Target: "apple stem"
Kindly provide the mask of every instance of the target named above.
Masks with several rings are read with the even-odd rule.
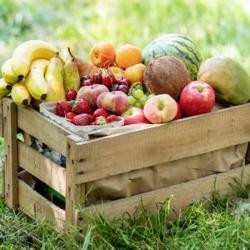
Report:
[[[58,50],[55,54],[55,57],[58,58],[59,57],[59,53]]]

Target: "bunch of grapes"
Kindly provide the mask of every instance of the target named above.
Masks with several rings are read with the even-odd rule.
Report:
[[[129,100],[131,106],[141,108],[143,108],[147,100],[152,96],[142,84],[138,82],[139,83],[136,83],[132,84],[129,90],[128,96]]]

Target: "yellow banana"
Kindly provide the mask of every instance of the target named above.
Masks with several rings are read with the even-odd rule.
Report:
[[[34,99],[39,100],[45,100],[47,96],[48,91],[47,84],[45,80],[45,73],[47,69],[49,62],[48,60],[42,59],[37,59],[39,60],[35,60],[31,65],[31,70],[25,82],[25,84],[31,95]]]
[[[37,59],[45,59],[49,60],[55,55],[58,50],[57,48],[46,42],[38,40],[31,40],[23,43],[17,47],[14,51],[12,58],[12,69],[15,75],[16,75],[21,78],[22,77],[26,77],[30,70],[30,67],[33,61]]]
[[[47,95],[46,102],[55,102],[61,100],[65,100],[65,92],[63,82],[63,65],[60,59],[59,58],[59,54],[57,53],[50,61],[45,75],[45,79],[47,83],[48,91]]]
[[[0,79],[0,97],[7,96],[5,95],[9,94],[12,88],[12,85],[8,83],[3,79]]]
[[[19,79],[18,80],[18,76],[15,75],[12,70],[12,60],[11,58],[7,60],[3,63],[3,64],[1,68],[1,72],[3,77],[6,82],[11,83],[16,83]]]
[[[11,96],[13,100],[16,104],[17,105],[21,107],[25,107],[29,105],[30,105],[31,100],[31,96],[30,96],[29,92],[24,83],[17,83],[12,87]]]

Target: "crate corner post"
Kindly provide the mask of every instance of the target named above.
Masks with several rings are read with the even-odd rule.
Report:
[[[66,228],[71,225],[76,226],[78,225],[77,215],[76,217],[77,208],[81,206],[84,206],[85,200],[85,185],[83,184],[78,184],[77,181],[77,162],[78,164],[77,155],[78,157],[77,138],[73,135],[69,135],[67,138],[67,148],[66,153],[67,151],[66,159],[67,157],[66,164],[66,217],[65,224]]]
[[[17,140],[17,107],[12,100],[8,98],[5,98],[2,100],[3,104],[3,120],[4,134],[3,132],[4,138],[4,192],[5,202],[9,207],[14,208],[18,207],[18,180],[17,175],[18,163]]]

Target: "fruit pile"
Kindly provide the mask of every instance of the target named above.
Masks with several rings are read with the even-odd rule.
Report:
[[[202,62],[202,57],[199,48],[190,38],[177,34],[168,34],[155,39],[142,51],[134,45],[126,44],[116,50],[111,43],[100,43],[93,46],[89,53],[91,64],[73,55],[68,47],[68,59],[63,58],[55,47],[46,42],[35,40],[25,42],[17,47],[10,58],[1,67],[2,78],[0,82],[0,96],[10,95],[15,103],[21,107],[34,106],[42,102],[56,102],[56,115],[63,117],[68,121],[77,126],[96,125],[101,125],[120,120],[123,116],[126,125],[138,123],[162,123],[181,118],[210,112],[213,108],[216,101],[236,105],[248,102],[250,98],[250,78],[248,74],[240,64],[229,58],[214,57]]]
[[[119,116],[113,114],[109,112],[102,108],[98,108],[94,112],[93,109],[87,101],[83,99],[80,99],[82,100],[71,102],[71,103],[67,101],[58,101],[56,104],[56,109],[55,114],[62,117],[65,117],[67,121],[68,121],[77,126],[96,125],[104,125],[108,123],[115,122],[120,120]]]

